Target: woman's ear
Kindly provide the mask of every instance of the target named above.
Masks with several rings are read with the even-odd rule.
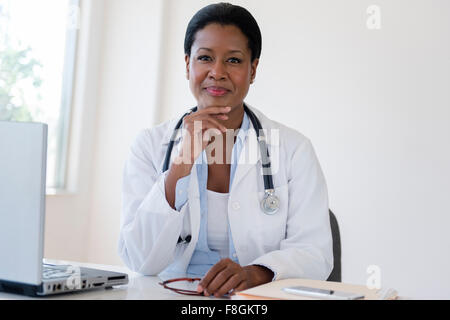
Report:
[[[259,59],[257,58],[252,62],[251,69],[251,82],[249,83],[253,83],[255,80],[257,68],[259,63]]]
[[[186,70],[186,77],[188,81],[189,79],[189,74],[190,60],[190,56],[186,54],[185,56]]]

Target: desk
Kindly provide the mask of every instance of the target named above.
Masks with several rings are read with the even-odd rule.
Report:
[[[79,300],[164,300],[210,300],[215,298],[200,296],[193,296],[181,295],[164,288],[158,284],[162,279],[156,276],[144,276],[131,271],[126,267],[73,262],[45,260],[49,263],[54,263],[71,264],[76,266],[100,269],[127,273],[129,277],[129,281],[128,285],[118,286],[111,289],[101,289],[81,292],[69,293],[51,296],[41,297],[30,297],[26,296],[0,292],[0,300],[19,299],[35,299],[42,300],[47,299],[58,300],[62,299]]]
[[[45,262],[55,264],[71,264],[76,266],[106,270],[127,273],[129,277],[129,285],[117,286],[111,289],[102,289],[63,294],[43,297],[30,297],[26,296],[0,292],[0,300],[4,300],[19,299],[23,300],[34,299],[43,300],[47,299],[58,300],[229,300],[224,298],[219,298],[200,296],[191,296],[178,294],[157,284],[163,280],[157,276],[146,276],[130,271],[127,267],[85,263],[81,263],[69,261],[61,261],[45,260]],[[400,300],[409,299],[404,297],[399,297]],[[175,275],[171,278],[179,277]]]

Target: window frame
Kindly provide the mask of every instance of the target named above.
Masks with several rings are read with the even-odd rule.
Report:
[[[67,171],[68,165],[69,139],[71,124],[71,119],[73,104],[75,76],[76,60],[77,51],[80,20],[80,0],[69,0],[68,14],[70,8],[72,21],[68,21],[67,25],[64,56],[63,73],[61,92],[60,114],[57,133],[57,147],[55,175],[53,178],[56,184],[47,188],[54,190],[63,190],[67,188]]]

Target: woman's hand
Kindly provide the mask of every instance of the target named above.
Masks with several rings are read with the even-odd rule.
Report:
[[[197,158],[210,142],[211,134],[215,135],[219,135],[226,132],[227,128],[217,120],[227,120],[228,118],[227,113],[231,111],[231,107],[221,107],[213,106],[204,108],[188,115],[184,118],[183,127],[184,131],[182,141],[182,148],[178,160],[183,162],[185,164],[193,164]]]
[[[217,129],[216,133],[226,132],[226,128],[216,120],[227,120],[229,116],[225,115],[232,109],[229,107],[207,107],[184,117],[183,125],[184,130],[183,134],[181,150],[179,154],[174,160],[169,169],[165,182],[165,194],[168,204],[175,210],[175,196],[176,184],[179,179],[190,174],[193,165],[196,159],[209,143],[209,138],[206,134],[207,129]],[[209,130],[207,133],[211,133]]]
[[[220,297],[231,292],[231,294],[259,285],[270,282],[273,277],[273,272],[266,268],[258,265],[252,265],[243,267],[227,258],[221,260],[211,268],[200,282],[197,289],[198,292],[203,292],[205,296],[213,295],[216,297]]]

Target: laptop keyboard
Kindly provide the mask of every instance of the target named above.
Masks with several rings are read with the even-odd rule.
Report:
[[[67,278],[77,273],[77,268],[73,266],[69,265],[55,265],[43,264],[43,279],[45,280],[59,278]],[[81,276],[85,275],[80,273],[79,275]]]

